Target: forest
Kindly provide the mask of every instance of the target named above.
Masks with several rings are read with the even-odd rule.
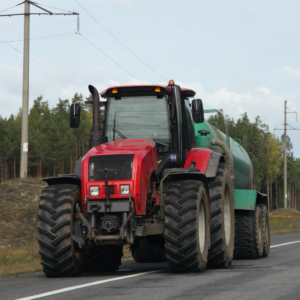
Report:
[[[72,99],[59,100],[55,108],[50,108],[48,102],[43,100],[42,96],[35,99],[29,114],[29,132],[28,177],[48,177],[60,174],[72,174],[77,160],[87,152],[89,135],[92,125],[92,113],[90,105],[84,102],[93,100],[89,98],[84,99],[81,94],[76,93]],[[283,138],[279,139],[269,132],[268,125],[263,123],[259,116],[252,123],[246,112],[237,120],[228,117],[229,134],[233,139],[238,138],[248,153],[253,163],[254,179],[254,188],[270,196],[270,209],[272,210],[283,207]],[[21,109],[18,114],[5,118],[0,117],[0,178],[1,182],[19,177],[20,163],[21,137],[22,114]],[[293,145],[287,136],[288,200],[289,207],[300,208],[300,158],[295,158],[293,154]],[[81,120],[79,129],[72,129],[69,125],[69,117],[70,103],[78,102],[81,106]],[[209,122],[213,125],[218,124],[220,130],[224,132],[224,121],[222,113],[208,117]]]

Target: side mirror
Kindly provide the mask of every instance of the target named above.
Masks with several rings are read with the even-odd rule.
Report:
[[[70,127],[73,128],[78,128],[80,123],[80,105],[77,103],[72,103],[70,109]]]
[[[198,124],[199,123],[203,123],[204,121],[204,115],[203,104],[201,99],[196,99],[192,100],[192,114],[194,122],[194,123]]]

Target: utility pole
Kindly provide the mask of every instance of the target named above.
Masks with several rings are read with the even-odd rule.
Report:
[[[296,111],[292,112],[287,112],[287,101],[284,101],[284,143],[284,181],[283,179],[284,185],[284,207],[285,209],[288,208],[288,202],[287,183],[287,133],[286,135],[287,130],[299,130],[298,128],[294,128],[287,124],[287,117],[287,113],[296,113],[296,121],[297,119],[297,113]],[[274,131],[277,130],[283,130],[275,128]],[[287,129],[287,125],[291,128]]]
[[[28,151],[29,147],[28,142],[28,123],[29,101],[29,48],[30,26],[30,15],[80,15],[74,12],[60,13],[52,13],[51,11],[47,10],[40,6],[36,3],[29,0],[26,0],[16,5],[17,6],[24,4],[24,14],[12,14],[0,15],[0,17],[9,16],[9,17],[13,16],[24,15],[24,40],[23,63],[23,81],[22,104],[22,127],[21,150],[20,177],[21,178],[26,178],[28,169]],[[40,13],[30,13],[30,5],[33,5],[38,8],[46,12]]]
[[[286,148],[286,124],[287,126],[286,117],[286,105],[287,101],[285,101],[284,104],[284,207],[286,210],[287,206],[287,165]]]
[[[22,127],[21,150],[21,157],[20,174],[20,178],[27,178],[28,162],[28,113],[29,107],[28,103],[29,95],[29,45],[30,11],[30,3],[26,1],[24,4],[24,40],[23,63],[23,82],[22,105]]]

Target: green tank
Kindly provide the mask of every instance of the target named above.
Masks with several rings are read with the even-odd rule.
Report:
[[[211,145],[211,140],[214,139],[220,140],[228,144],[232,154],[234,167],[234,189],[243,189],[248,190],[253,189],[253,170],[252,163],[248,154],[244,148],[240,145],[241,141],[238,139],[233,139],[214,127],[206,121],[199,124],[194,124],[196,139],[196,148],[202,148],[211,149],[221,154],[223,151],[221,147],[215,145]],[[203,133],[199,133],[200,130]],[[208,133],[204,131],[210,132]]]

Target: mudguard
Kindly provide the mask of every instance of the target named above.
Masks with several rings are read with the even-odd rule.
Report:
[[[268,199],[266,194],[263,194],[255,190],[234,189],[235,205],[235,210],[255,210],[257,204],[264,204],[268,209]]]
[[[56,177],[54,177],[44,178],[43,181],[47,182],[50,187],[50,185],[61,184],[72,184],[76,185],[80,187],[81,186],[81,182],[79,177],[77,175],[69,174],[65,174],[63,175],[59,175]]]
[[[200,172],[204,173],[206,176],[206,178],[211,178],[216,176],[217,171],[220,160],[221,161],[225,162],[224,157],[220,154],[209,149],[197,148],[192,148],[189,153],[185,162],[184,167],[185,168],[189,168],[193,160],[194,161],[196,162],[194,166],[200,170]]]

